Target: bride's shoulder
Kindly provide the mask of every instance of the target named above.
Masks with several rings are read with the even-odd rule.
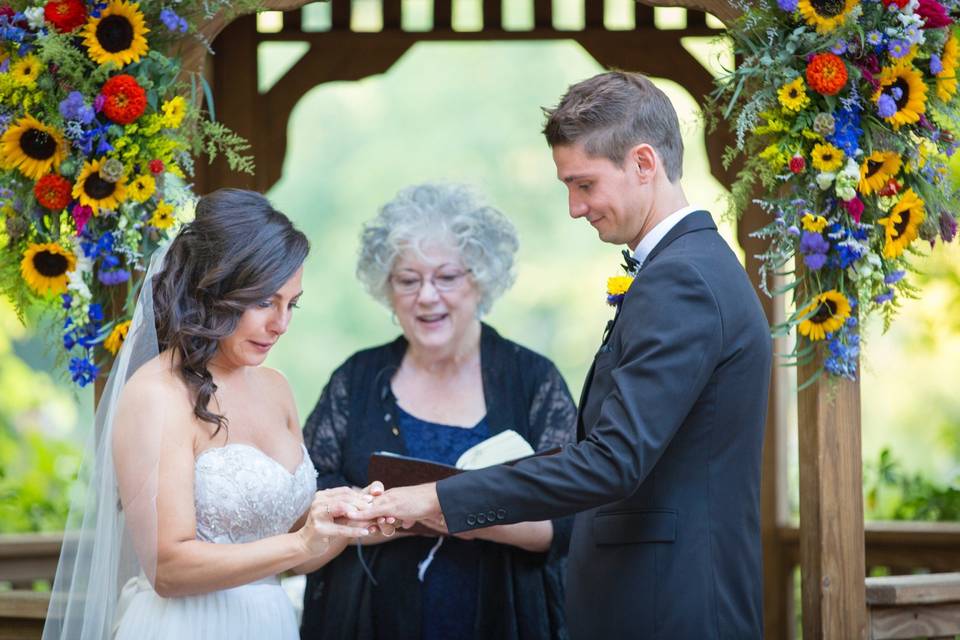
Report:
[[[188,387],[172,365],[170,354],[165,352],[160,354],[139,367],[126,383],[121,392],[117,408],[119,418],[128,413],[135,413],[140,420],[151,414],[157,417],[174,416],[179,413],[190,415],[191,406]]]

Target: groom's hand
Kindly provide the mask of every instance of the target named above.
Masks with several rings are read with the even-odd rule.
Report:
[[[390,524],[394,521],[399,522],[403,528],[410,528],[417,520],[430,519],[439,520],[442,515],[435,482],[418,485],[391,489],[374,498],[373,502],[358,519],[374,520],[379,524]]]

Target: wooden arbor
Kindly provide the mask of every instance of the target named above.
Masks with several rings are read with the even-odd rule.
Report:
[[[375,34],[351,31],[351,0],[331,0],[331,29],[323,32],[302,32],[300,11],[307,0],[265,0],[265,8],[286,11],[280,33],[258,33],[252,15],[229,23],[217,17],[202,29],[218,51],[206,69],[205,49],[193,42],[183,50],[186,69],[204,72],[212,79],[218,118],[251,141],[257,164],[256,176],[232,175],[221,162],[203,170],[198,180],[201,191],[227,185],[267,190],[279,179],[286,147],[286,128],[292,108],[309,89],[327,81],[356,80],[387,71],[415,42],[428,41],[573,39],[605,66],[633,69],[679,82],[696,98],[711,92],[713,78],[680,44],[680,36],[716,34],[706,26],[705,11],[724,21],[735,18],[738,12],[725,0],[645,0],[636,6],[636,29],[629,31],[608,31],[604,26],[604,0],[586,0],[584,30],[563,32],[553,27],[551,0],[482,0],[483,29],[466,33],[452,29],[452,0],[433,0],[433,29],[415,32],[403,31],[402,0],[382,0],[383,29]],[[806,638],[866,638],[864,543],[860,445],[859,389],[856,383],[841,382],[839,388],[828,391],[823,384],[811,385],[800,396],[801,523],[799,544],[802,569],[804,629]],[[781,535],[783,476],[778,463],[783,437],[782,384],[773,384],[764,453],[763,513],[762,524],[765,572],[765,636],[773,639],[790,637],[789,571]],[[272,40],[294,40],[309,43],[309,51],[266,93],[257,92],[257,44]],[[759,243],[747,234],[764,223],[761,211],[746,211],[737,236],[748,257],[747,271],[756,279],[757,265],[753,257],[763,251]],[[528,31],[507,31],[502,26],[502,2],[533,2],[534,26]],[[653,6],[688,7],[685,31],[661,31],[655,25]],[[706,138],[711,170],[720,182],[729,185],[734,177],[722,168],[720,157],[729,137],[722,131]],[[761,295],[769,320],[781,313],[773,301]]]

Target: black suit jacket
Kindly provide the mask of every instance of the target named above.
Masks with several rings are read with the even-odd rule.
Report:
[[[759,505],[761,454],[771,362],[771,343],[767,321],[743,267],[718,233],[709,213],[700,211],[683,218],[651,252],[625,296],[613,328],[596,355],[579,405],[580,441],[557,455],[463,474],[438,483],[437,491],[449,529],[457,532],[491,524],[541,520],[578,511],[570,545],[567,581],[567,620],[572,638],[750,639],[762,637],[762,580]]]

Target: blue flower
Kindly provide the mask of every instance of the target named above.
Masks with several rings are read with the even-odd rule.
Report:
[[[72,304],[72,295],[64,293],[66,294],[61,294],[62,300],[62,309],[67,310],[71,308]]]
[[[830,248],[829,243],[824,239],[820,233],[806,231],[803,235],[800,244],[800,250],[804,257],[804,262],[809,269],[816,271],[823,267],[827,259],[826,255]]]
[[[909,41],[905,39],[894,39],[889,42],[888,47],[888,51],[892,57],[898,59],[904,57],[909,53],[911,45]]]
[[[883,37],[882,33],[876,30],[872,30],[866,34],[866,39],[868,43],[875,46],[883,44]]]
[[[64,119],[70,121],[77,121],[82,124],[87,125],[91,123],[95,116],[93,108],[85,103],[83,96],[79,91],[72,91],[59,105],[59,112]]]
[[[184,33],[188,30],[188,25],[186,21],[175,13],[172,9],[164,8],[160,14],[160,18],[169,31]]]
[[[942,61],[941,57],[937,54],[931,54],[929,65],[929,68],[931,75],[937,75],[943,71]]]
[[[89,305],[88,313],[88,317],[91,322],[96,323],[100,323],[104,320],[104,315],[102,305],[99,303],[93,303]]]
[[[88,358],[75,358],[71,358],[69,368],[73,382],[81,386],[85,386],[96,379],[98,373],[98,369],[94,363]]]
[[[885,276],[884,281],[887,284],[894,284],[899,281],[904,277],[906,272],[902,270],[891,272],[891,273]]]
[[[864,133],[860,126],[861,114],[859,107],[852,105],[839,110],[834,113],[835,126],[834,133],[826,138],[832,144],[843,151],[847,157],[855,157],[859,147],[859,140]]]
[[[777,0],[778,7],[783,11],[787,13],[792,13],[796,11],[798,3],[798,0]]]
[[[121,269],[109,271],[100,271],[98,274],[98,278],[101,283],[107,286],[114,286],[125,282],[130,279],[130,274],[128,271]]]
[[[881,117],[886,118],[892,117],[897,112],[898,108],[896,102],[890,95],[884,93],[880,95],[878,102],[878,113]]]
[[[874,297],[874,301],[878,304],[882,304],[886,302],[890,301],[894,298],[894,294],[893,290],[888,288],[885,292]]]

